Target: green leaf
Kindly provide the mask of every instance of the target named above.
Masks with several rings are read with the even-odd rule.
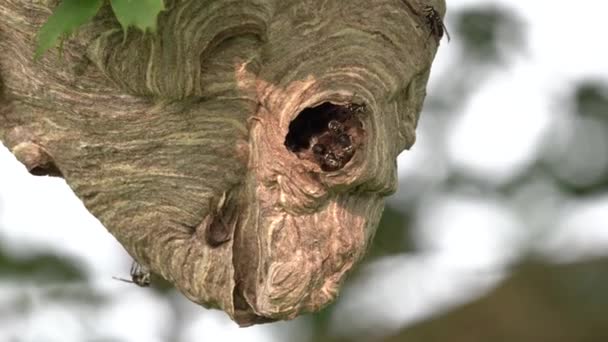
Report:
[[[45,24],[41,28],[38,34],[37,41],[37,46],[35,54],[35,59],[37,59],[46,51],[55,45],[60,37],[72,33],[76,28],[89,21],[97,12],[102,4],[102,0],[63,0]]]
[[[82,281],[86,280],[86,275],[81,265],[75,261],[63,256],[52,254],[35,254],[24,258],[12,255],[0,247],[0,279],[36,280],[44,283],[53,282]]]
[[[134,26],[145,32],[146,30],[155,31],[157,20],[157,16],[164,8],[163,0],[111,0],[111,5],[115,14],[125,33],[125,36],[129,26]]]

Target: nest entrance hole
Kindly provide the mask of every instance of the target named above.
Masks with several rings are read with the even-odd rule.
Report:
[[[323,171],[335,171],[345,166],[351,159],[362,141],[363,133],[362,124],[357,114],[364,112],[364,106],[350,103],[343,105],[338,105],[329,102],[325,102],[317,106],[306,108],[290,123],[289,130],[284,143],[287,149],[301,158],[312,160],[318,164]]]
[[[328,130],[329,121],[335,120],[342,123],[354,114],[349,105],[337,105],[329,102],[325,102],[317,106],[306,108],[290,123],[288,133],[285,140],[285,146],[292,152],[299,152],[311,148],[311,141],[313,137],[320,135]]]

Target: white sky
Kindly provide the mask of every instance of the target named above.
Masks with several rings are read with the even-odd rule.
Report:
[[[507,181],[536,157],[543,134],[548,134],[552,116],[551,99],[573,82],[591,76],[608,78],[608,51],[603,23],[608,12],[608,2],[594,0],[578,1],[501,1],[447,0],[452,13],[465,6],[486,3],[501,3],[521,14],[527,26],[528,52],[512,56],[504,70],[497,71],[465,105],[463,115],[456,121],[448,139],[447,160],[455,166],[483,178],[492,178],[499,182]],[[382,323],[391,329],[427,316],[439,308],[457,303],[472,295],[462,289],[482,290],[491,286],[501,275],[491,272],[471,278],[472,273],[509,262],[513,256],[508,250],[516,250],[534,217],[533,211],[521,214],[508,198],[488,198],[482,194],[464,192],[442,196],[429,196],[419,210],[417,240],[429,250],[426,254],[414,256],[406,255],[387,258],[366,267],[364,273],[371,276],[350,283],[336,309],[334,332],[345,335],[364,333],[361,329]],[[30,176],[6,149],[0,147],[0,244],[16,253],[26,255],[35,250],[55,250],[83,261],[93,282],[101,284],[101,292],[114,296],[112,302],[95,312],[84,314],[89,320],[100,324],[97,330],[126,341],[154,340],[154,336],[167,333],[162,321],[170,319],[168,304],[144,290],[110,280],[112,276],[127,276],[130,261],[118,243],[85,209],[62,180]],[[567,245],[571,253],[562,259],[570,260],[587,255],[605,254],[608,249],[608,197],[604,196],[572,205],[560,196],[550,208],[560,210],[553,222],[534,222],[539,227],[555,224],[559,233],[538,243],[540,249],[549,255]],[[82,313],[78,308],[41,305],[39,310],[17,322],[0,317],[0,340],[4,340],[26,327],[29,332],[24,341],[34,341],[40,336],[47,336],[46,341],[80,341],[88,333],[74,324]],[[250,329],[238,329],[222,314],[196,310],[191,312],[183,337],[185,341],[216,339],[258,341],[275,341],[278,332],[289,328],[279,325],[267,325]],[[431,163],[440,163],[433,157],[434,143],[425,133],[425,125],[434,125],[423,116],[416,144],[412,150],[401,155],[398,162],[404,179]],[[461,47],[453,31],[451,44],[443,41],[431,76],[449,72],[451,52]],[[443,179],[446,166],[438,164],[430,178],[430,183]],[[0,304],[18,288],[0,284]],[[288,327],[305,333],[306,319]],[[435,78],[431,78],[429,93],[433,90]],[[31,297],[36,298],[37,289],[31,288]],[[400,187],[416,186],[401,183]],[[360,315],[363,311],[374,315]]]

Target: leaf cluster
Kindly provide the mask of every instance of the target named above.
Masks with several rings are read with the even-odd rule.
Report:
[[[42,27],[38,33],[35,58],[38,58],[51,47],[56,46],[60,39],[71,34],[80,26],[88,22],[94,17],[101,7],[104,0],[62,0],[60,4],[56,7],[53,13]],[[133,26],[144,31],[155,31],[157,16],[164,8],[163,0],[110,0],[111,7],[117,19],[126,33],[129,27]]]

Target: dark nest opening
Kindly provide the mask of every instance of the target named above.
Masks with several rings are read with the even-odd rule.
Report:
[[[59,177],[63,178],[63,176],[61,172],[53,162],[42,165],[40,165],[36,166],[30,170],[29,169],[30,174],[37,176],[44,176]]]
[[[317,106],[304,109],[289,125],[289,130],[284,143],[287,149],[302,158],[314,160],[324,171],[334,171],[342,168],[350,161],[362,141],[363,131],[361,122],[357,115],[364,112],[364,106],[354,104],[338,105],[329,102],[325,102]]]

